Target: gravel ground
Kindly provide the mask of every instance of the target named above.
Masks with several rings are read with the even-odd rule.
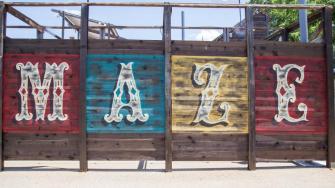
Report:
[[[269,187],[273,188],[278,187],[292,187],[297,188],[302,187],[306,188],[311,187],[315,187],[320,188],[324,187],[335,188],[335,170],[330,170],[324,167],[305,167],[295,164],[287,162],[261,162],[257,163],[257,171],[246,171],[246,164],[238,162],[173,162],[174,171],[170,173],[163,172],[164,165],[164,161],[148,161],[144,162],[132,161],[115,161],[109,162],[93,161],[89,163],[90,172],[82,173],[78,172],[78,162],[67,162],[61,161],[53,162],[37,161],[39,162],[27,161],[9,161],[5,163],[5,171],[0,172],[0,188],[15,187],[33,188],[40,187],[53,187],[57,188],[70,187],[91,188],[106,187],[121,188],[125,187],[148,188],[152,187],[157,188],[168,188],[181,187],[186,188],[190,187],[194,188],[229,187],[234,186],[234,188],[243,187]]]

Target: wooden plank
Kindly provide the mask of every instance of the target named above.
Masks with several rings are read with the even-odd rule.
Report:
[[[3,99],[3,61],[4,43],[4,38],[5,38],[4,34],[4,30],[5,22],[4,17],[5,11],[4,13],[5,5],[3,1],[1,1],[0,4],[0,170],[1,172],[4,168],[3,148],[4,144],[3,143],[3,111],[2,107]]]
[[[78,2],[59,3],[49,2],[6,2],[5,5],[18,6],[79,6],[83,5],[100,6],[120,6],[143,7],[164,7],[169,6],[173,7],[208,8],[245,8],[249,7],[258,8],[265,8],[288,9],[320,9],[326,6],[324,5],[318,5],[296,4],[233,4],[211,3],[159,3],[161,2],[154,3],[150,2],[150,3],[146,2],[142,3],[140,2],[136,3],[132,2],[85,2],[80,3]]]
[[[159,54],[163,55],[164,53],[164,45],[163,41],[153,40],[125,40],[121,39],[119,40],[89,40],[88,49],[88,53],[93,54],[154,54],[156,55]]]
[[[120,134],[114,133],[88,133],[88,159],[91,160],[164,160],[165,148],[164,150],[165,140],[165,134],[131,133],[124,133]]]
[[[171,21],[172,7],[168,6],[164,6],[163,23],[163,28],[164,26],[163,35],[164,44],[165,66],[165,113],[166,117],[165,124],[165,171],[170,172],[172,171],[172,135],[171,114],[171,107],[172,103],[171,98]]]
[[[239,57],[243,57],[247,55],[246,47],[246,43],[244,42],[231,42],[227,43],[219,41],[172,41],[171,47],[172,49],[172,54],[175,55],[191,55],[195,56],[199,55],[210,56],[226,56]]]
[[[318,58],[324,57],[324,45],[320,43],[305,43],[289,42],[267,41],[263,41],[255,40],[254,45],[255,52],[255,56],[280,56],[311,57],[320,57]]]
[[[254,10],[253,9],[248,7],[246,10],[247,33],[247,47],[248,67],[249,71],[248,78],[249,83],[248,86],[248,92],[249,110],[248,108],[249,116],[249,130],[248,149],[248,169],[250,170],[254,170],[256,169],[256,165],[255,140],[255,134],[256,136],[255,127],[255,80],[254,59],[254,48],[253,19],[253,14]]]
[[[92,133],[164,133],[165,129],[165,123],[164,72],[164,55],[155,55],[115,54],[89,54],[87,58],[87,65],[86,90],[87,132]],[[148,118],[145,122],[138,121],[130,122],[126,120],[126,115],[132,113],[130,108],[124,107],[119,112],[124,115],[124,119],[119,122],[108,122],[103,118],[108,114],[112,114],[111,106],[115,105],[113,101],[117,98],[113,93],[116,91],[122,90],[125,95],[121,95],[122,101],[128,101],[127,97],[129,89],[126,84],[121,88],[122,79],[118,80],[122,76],[120,72],[129,69],[122,67],[122,64],[131,65],[132,72],[136,85],[140,102],[141,114],[148,114]]]
[[[3,77],[3,90],[5,94],[3,97],[3,119],[4,123],[3,128],[3,132],[30,133],[75,133],[79,133],[78,110],[79,104],[80,102],[78,98],[79,92],[79,54],[10,54],[6,53],[4,56]],[[21,73],[16,68],[16,64],[21,63],[26,64],[28,61],[36,66],[38,62],[39,77],[44,78],[46,62],[50,64],[54,63],[59,65],[63,62],[67,63],[68,67],[63,74],[63,82],[62,87],[64,90],[62,101],[63,114],[69,118],[64,121],[48,121],[47,119],[44,121],[36,121],[36,104],[30,88],[28,90],[29,94],[27,98],[27,105],[29,113],[33,113],[33,118],[30,120],[25,120],[19,121],[15,120],[16,114],[20,113],[21,109],[21,98],[19,92],[21,85]],[[45,110],[45,119],[48,114],[52,114],[54,110],[53,107],[54,99],[52,94],[54,87],[51,83],[48,89],[50,94],[46,100],[47,102]]]
[[[35,39],[10,39],[6,38],[5,41],[6,45],[4,49],[5,54],[6,53],[11,53],[34,54],[41,54],[45,53],[52,54],[79,54],[80,45],[78,40],[67,40],[45,39],[41,40]]]
[[[255,80],[256,106],[255,110],[256,116],[256,130],[258,134],[270,133],[282,133],[286,132],[288,134],[324,134],[327,130],[327,100],[326,67],[325,58],[307,57],[299,56],[295,57],[277,56],[255,56],[255,72],[262,72],[262,75],[257,75],[257,79]],[[288,108],[290,116],[296,118],[301,116],[301,111],[298,110],[298,105],[302,103],[306,104],[308,108],[307,117],[308,121],[304,121],[293,123],[284,120],[280,122],[274,121],[274,117],[278,112],[278,97],[276,93],[277,79],[277,74],[272,68],[275,63],[282,66],[289,64],[295,64],[299,66],[305,66],[304,71],[304,79],[301,84],[295,83],[295,79],[301,75],[298,73],[291,70],[287,77],[289,84],[293,83],[295,86],[296,101],[290,103]]]
[[[325,160],[327,157],[327,135],[304,135],[300,134],[294,135],[281,134],[275,133],[277,134],[257,134],[256,139],[256,157],[263,159],[271,159],[294,160]]]
[[[4,156],[6,160],[79,160],[79,152],[78,148],[79,144],[79,139],[78,134],[68,134],[46,133],[39,134],[25,133],[4,133]]]
[[[79,119],[80,125],[80,172],[84,172],[88,170],[87,154],[87,143],[86,122],[86,63],[88,48],[88,27],[89,7],[86,5],[82,5],[81,8],[81,19],[80,40],[80,97],[80,121]]]
[[[171,96],[172,98],[172,128],[173,132],[194,132],[219,132],[227,134],[232,133],[248,133],[248,81],[247,74],[248,76],[247,60],[245,57],[209,56],[172,56],[172,70],[171,74],[172,90]],[[224,113],[228,113],[228,122],[221,122],[214,124],[210,124],[203,122],[193,123],[199,112],[199,107],[203,101],[202,94],[208,85],[204,84],[200,86],[195,83],[193,77],[195,70],[195,66],[201,67],[207,64],[214,65],[217,69],[220,67],[224,67],[222,75],[218,81],[218,90],[214,100],[211,111],[208,116],[211,121],[216,121],[222,117]],[[228,112],[223,112],[218,108],[225,103],[229,104],[230,108]],[[207,72],[200,76],[202,80],[206,83],[211,79]]]
[[[334,83],[333,68],[333,64],[332,59],[333,61],[332,32],[332,18],[333,8],[329,6],[323,9],[324,29],[324,31],[325,55],[327,66],[327,85],[328,91],[327,89],[328,103],[328,151],[327,164],[328,168],[335,168],[335,134],[334,103]]]
[[[173,160],[184,161],[204,161],[208,160],[219,161],[234,161],[247,160],[248,156],[248,134],[235,134],[213,133],[207,133],[185,132],[179,132],[177,133],[173,133]]]

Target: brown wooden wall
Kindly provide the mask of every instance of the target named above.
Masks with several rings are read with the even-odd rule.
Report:
[[[8,131],[3,134],[4,152],[4,159],[7,160],[79,160],[79,136],[78,131],[72,132],[73,133],[60,132],[56,129],[40,132],[35,129],[30,129],[30,131]],[[58,56],[63,54],[72,55],[79,55],[79,41],[71,40],[37,40],[33,39],[29,40],[11,39],[6,39],[5,42],[4,54],[16,54],[24,56],[26,53],[29,60],[29,56],[41,56],[53,54]],[[26,129],[31,126],[36,128],[36,123],[30,125],[26,125],[20,129]],[[5,119],[2,124],[9,123]],[[5,60],[4,64],[8,63],[10,63]],[[47,126],[49,125],[40,125],[43,127]],[[18,105],[15,109],[19,110]],[[80,72],[76,72],[73,74],[77,74]],[[34,113],[32,108],[30,111]],[[18,90],[19,85],[16,85]],[[3,71],[9,71],[8,69]],[[12,82],[13,87],[15,86]],[[57,126],[57,124],[52,126]]]
[[[248,160],[248,133],[230,134],[218,132],[213,133],[194,131],[172,132],[172,152],[173,160]],[[165,160],[165,135],[158,133],[123,133],[106,133],[102,134],[88,133],[87,140],[88,160]],[[6,160],[77,160],[79,155],[79,139],[78,134],[62,133],[4,133],[4,156]],[[304,135],[286,134],[262,134],[256,133],[256,158],[277,159],[326,159],[327,149],[327,134],[316,135],[308,134]],[[172,41],[172,55],[193,56],[219,56],[246,57],[246,42],[234,42],[230,43],[214,42]],[[32,54],[46,53],[51,54],[79,54],[79,42],[72,40],[30,40],[8,39],[5,42],[5,53]],[[164,54],[164,43],[160,41],[129,41],[123,40],[117,41],[91,40],[88,46],[88,52],[95,54]],[[324,57],[324,46],[320,44],[305,44],[255,41],[255,56],[285,56]]]

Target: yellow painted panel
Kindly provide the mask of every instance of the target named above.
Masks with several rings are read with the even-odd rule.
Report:
[[[207,132],[243,133],[248,133],[248,87],[247,79],[248,73],[247,60],[245,57],[197,56],[172,56],[172,68],[171,72],[172,86],[172,128],[173,132],[186,132],[190,131]],[[205,70],[200,78],[207,81],[206,83],[200,86],[194,82],[193,77],[196,65],[199,67],[209,63],[218,68],[221,66],[225,67],[221,78],[219,81],[218,93],[216,97],[209,115],[209,119],[213,120],[217,120],[222,116],[224,112],[218,110],[221,103],[225,102],[229,104],[230,108],[228,112],[228,123],[224,122],[211,125],[200,121],[199,123],[193,123],[197,115],[201,101],[202,91],[206,88],[211,71]]]

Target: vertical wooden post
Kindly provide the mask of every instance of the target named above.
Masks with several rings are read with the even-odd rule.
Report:
[[[289,39],[289,34],[285,28],[282,32],[282,41],[288,41]]]
[[[256,141],[255,120],[255,88],[254,55],[254,44],[253,23],[253,8],[247,6],[246,11],[246,23],[247,21],[246,27],[247,47],[248,69],[248,78],[249,82],[248,87],[248,93],[249,109],[248,107],[249,113],[249,141],[248,162],[248,169],[251,170],[255,170],[256,168],[256,161],[255,146]]]
[[[165,132],[165,171],[168,172],[172,171],[172,135],[171,114],[171,104],[172,106],[171,97],[171,19],[172,7],[167,5],[168,6],[164,6],[163,27],[164,28],[163,35],[164,44],[165,66],[165,115],[166,119],[165,124],[166,129]]]
[[[65,28],[64,30],[65,24],[65,14],[63,10],[62,12],[62,30],[61,31],[62,35],[62,39],[64,39],[65,35]]]
[[[44,32],[39,32],[41,31],[36,30],[36,33],[37,39],[43,39],[44,37]]]
[[[110,40],[111,31],[110,24],[108,24],[107,27],[108,36],[108,40]]]
[[[88,19],[89,9],[88,5],[84,4],[81,7],[81,19],[80,40],[80,123],[80,158],[80,172],[84,172],[88,170],[87,155],[87,144],[86,123],[86,63],[88,48]]]
[[[105,34],[105,28],[100,28],[100,39],[102,39],[103,41]]]
[[[2,76],[3,70],[3,58],[4,40],[4,29],[5,31],[4,25],[5,21],[4,20],[4,7],[5,5],[3,1],[0,1],[0,170],[1,172],[4,168],[3,148],[3,142],[2,121],[3,121],[2,116],[2,108],[3,90],[3,74]]]
[[[323,9],[324,29],[324,37],[325,51],[325,55],[327,66],[327,83],[328,93],[327,91],[328,97],[328,150],[327,167],[330,168],[335,168],[335,132],[334,111],[334,83],[333,70],[332,61],[333,57],[332,42],[332,11],[333,11],[332,7],[326,7]]]

